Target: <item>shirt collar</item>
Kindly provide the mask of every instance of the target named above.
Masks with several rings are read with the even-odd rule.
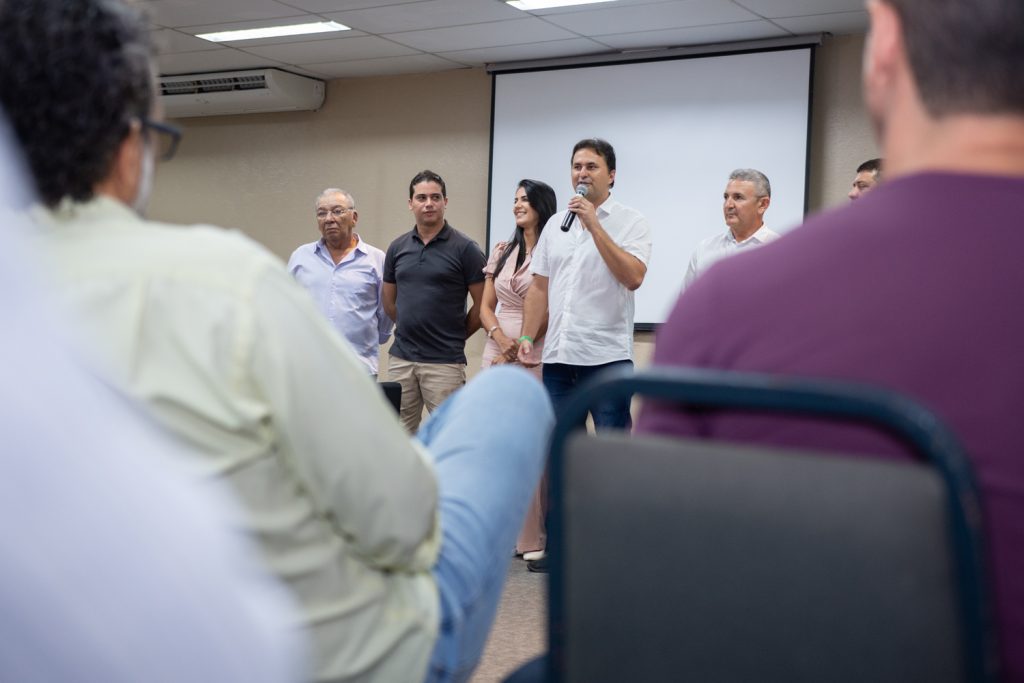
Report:
[[[74,200],[66,196],[52,211],[57,215],[65,215],[77,219],[81,214],[96,213],[111,215],[116,214],[138,217],[137,213],[129,206],[107,195],[99,194],[85,201]]]
[[[753,243],[760,244],[765,242],[767,235],[771,232],[766,224],[762,224],[762,226],[750,236],[744,240],[740,241],[736,240],[730,228],[726,230],[726,240],[733,243],[740,245],[748,243]]]
[[[450,237],[453,227],[452,229],[446,220],[442,228],[439,232],[431,241],[446,240]],[[422,242],[422,239],[419,234],[418,227],[414,224],[412,232],[415,238]]]
[[[323,237],[314,243],[314,253],[325,253],[329,254],[329,250],[328,248]],[[357,251],[362,253],[366,253],[365,244],[358,233],[352,233],[356,239],[356,245],[353,251]]]
[[[609,194],[605,201],[596,209],[598,214],[602,218],[610,215],[618,204],[614,199],[610,193]]]
[[[99,194],[88,200],[79,201],[68,198],[62,199],[56,207],[49,208],[37,203],[29,211],[37,224],[54,226],[74,222],[78,229],[84,229],[85,224],[98,224],[110,229],[121,229],[123,226],[146,223],[132,208],[122,202],[107,195]]]

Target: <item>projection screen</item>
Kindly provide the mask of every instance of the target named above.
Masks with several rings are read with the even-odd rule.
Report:
[[[800,223],[805,212],[812,50],[810,46],[766,51],[493,74],[492,141],[487,253],[513,232],[512,202],[519,179],[540,179],[554,187],[562,210],[571,195],[570,156],[574,143],[584,137],[602,137],[615,146],[618,170],[612,196],[646,215],[653,233],[653,253],[644,284],[637,290],[635,323],[640,330],[664,321],[679,294],[690,256],[701,239],[727,230],[722,215],[722,197],[730,171],[737,168],[756,168],[770,177],[773,199],[765,216],[767,226],[782,233]]]

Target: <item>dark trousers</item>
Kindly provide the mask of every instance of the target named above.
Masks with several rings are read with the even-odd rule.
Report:
[[[560,415],[561,407],[580,384],[588,378],[604,369],[612,367],[627,366],[632,369],[634,363],[630,360],[622,360],[594,366],[585,366],[551,363],[544,363],[542,369],[543,383],[551,398],[555,411],[556,417]],[[590,414],[593,419],[596,429],[630,429],[632,424],[630,414],[630,399],[599,403],[591,409]]]

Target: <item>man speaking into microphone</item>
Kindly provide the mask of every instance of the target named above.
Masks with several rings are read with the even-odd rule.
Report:
[[[598,138],[583,139],[574,146],[571,159],[571,182],[576,191],[565,211],[551,216],[547,228],[559,222],[561,230],[544,229],[533,251],[530,269],[534,276],[526,297],[523,325],[519,342],[519,359],[524,362],[540,334],[546,335],[542,359],[543,381],[557,411],[576,385],[603,368],[633,363],[634,292],[644,281],[652,245],[649,224],[642,214],[610,197],[616,174],[616,155],[611,143]],[[591,413],[597,429],[629,427],[629,399],[598,406]]]

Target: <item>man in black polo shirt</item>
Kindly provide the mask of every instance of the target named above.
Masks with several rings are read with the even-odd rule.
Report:
[[[464,384],[466,371],[465,340],[480,327],[479,311],[484,285],[485,255],[476,243],[449,225],[444,218],[447,204],[446,186],[439,174],[426,170],[417,174],[410,183],[409,206],[415,218],[413,229],[395,239],[387,249],[383,277],[383,300],[385,311],[396,323],[394,342],[390,350],[389,378],[402,385],[401,416],[403,424],[410,433],[415,433],[419,425],[424,404],[431,413],[453,392]],[[466,292],[472,296],[472,306],[466,311]]]

